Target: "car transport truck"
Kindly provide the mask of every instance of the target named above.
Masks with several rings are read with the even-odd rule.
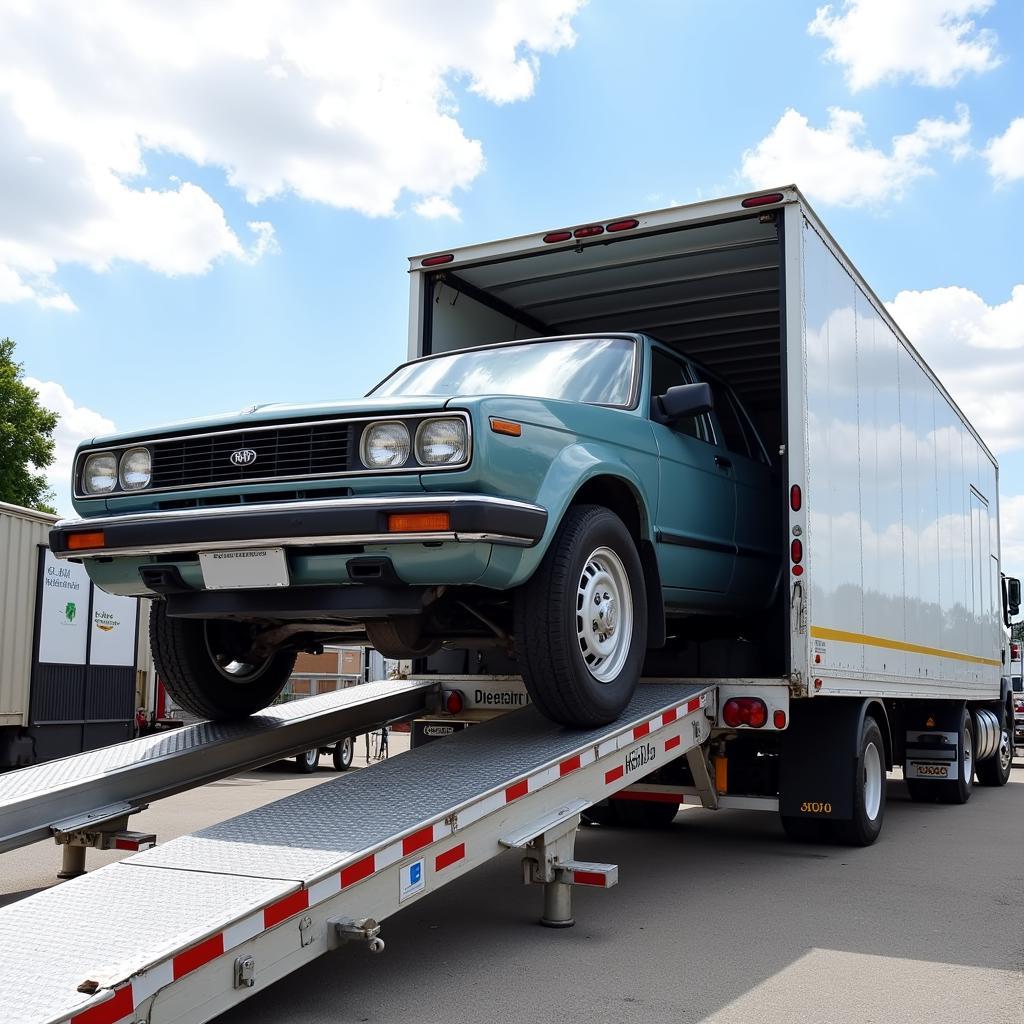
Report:
[[[913,799],[965,802],[974,782],[1002,786],[1009,778],[1014,741],[1007,627],[1019,610],[1020,586],[999,570],[998,467],[992,453],[797,190],[792,187],[565,227],[413,258],[408,360],[361,401],[312,406],[258,406],[244,413],[86,441],[75,458],[76,519],[56,524],[50,545],[60,557],[82,560],[99,588],[157,599],[152,621],[154,658],[175,699],[212,718],[245,715],[268,704],[286,680],[296,653],[330,642],[368,640],[390,657],[415,659],[417,675],[520,675],[543,714],[568,727],[600,727],[623,713],[641,675],[714,685],[717,715],[705,744],[707,779],[688,757],[660,771],[656,758],[632,766],[647,787],[623,792],[612,810],[624,821],[658,825],[695,793],[707,807],[728,796],[777,810],[792,837],[871,843],[882,829],[886,769],[902,766]]]

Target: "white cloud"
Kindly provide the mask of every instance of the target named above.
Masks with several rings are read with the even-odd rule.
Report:
[[[1002,569],[1009,575],[1019,576],[1024,575],[1024,495],[1014,495],[1000,499],[1000,524],[1002,555]]]
[[[947,151],[956,159],[968,151],[970,120],[967,108],[960,105],[955,122],[940,118],[920,120],[912,133],[893,137],[888,153],[862,139],[866,127],[861,113],[830,107],[827,128],[813,128],[805,115],[789,108],[767,136],[742,155],[742,174],[754,189],[794,182],[813,198],[829,204],[848,206],[877,205],[900,198],[915,179],[934,173],[927,160],[938,152]]]
[[[993,4],[994,0],[847,0],[835,14],[832,3],[818,8],[814,19],[808,26],[809,34],[825,38],[830,44],[825,57],[844,66],[848,86],[855,91],[906,76],[918,84],[939,87],[955,85],[967,72],[982,73],[998,66],[997,39],[992,31],[976,26],[970,15],[983,15]]]
[[[59,383],[26,377],[25,383],[38,392],[40,404],[58,414],[58,423],[53,435],[55,443],[55,460],[45,472],[49,485],[54,492],[58,511],[65,516],[73,513],[70,500],[70,485],[74,452],[78,444],[84,440],[113,432],[115,428],[113,422],[92,409],[77,405]]]
[[[1018,117],[1012,121],[1003,135],[992,138],[985,147],[984,154],[990,173],[997,183],[1004,184],[1024,178],[1024,117]]]
[[[413,0],[314,0],[299,6],[276,0],[184,0],[171,6],[154,0],[105,0],[71,5],[47,1],[0,6],[0,36],[5,43],[0,81],[0,301],[30,300],[70,310],[74,303],[52,281],[62,264],[79,263],[100,272],[123,260],[169,275],[204,273],[219,259],[255,260],[276,248],[271,223],[251,220],[248,239],[230,224],[221,206],[183,171],[163,182],[150,178],[145,159],[152,153],[172,154],[201,167],[218,168],[251,204],[286,194],[374,216],[392,215],[407,195],[430,216],[453,216],[452,193],[471,184],[483,167],[482,143],[466,136],[458,120],[453,89],[460,84],[492,103],[510,103],[532,95],[541,56],[574,45],[571,19],[584,0],[448,0],[443,9]]]
[[[449,218],[457,221],[461,219],[460,211],[451,200],[443,196],[435,195],[426,198],[414,206],[414,212],[427,219]]]

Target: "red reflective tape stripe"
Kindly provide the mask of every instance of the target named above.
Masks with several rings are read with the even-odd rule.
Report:
[[[690,700],[687,705],[687,713],[691,713],[696,710],[700,707],[700,698],[698,697]]]
[[[634,728],[633,735],[634,740],[640,739],[648,734],[650,730],[650,723],[645,723]]]
[[[370,855],[362,860],[342,869],[340,876],[341,887],[344,888],[362,880],[374,873],[375,869],[375,863],[374,856]]]
[[[309,895],[307,890],[302,889],[290,895],[265,908],[263,912],[265,928],[270,928],[309,907]]]
[[[433,842],[433,825],[423,828],[409,836],[405,837],[402,842],[403,850],[403,856],[407,856],[429,845]]]
[[[574,871],[574,880],[575,884],[605,887],[607,879],[605,875],[597,872]]]
[[[681,797],[670,793],[623,790],[613,795],[612,799],[619,800],[633,800],[659,802],[674,803],[679,804],[681,801]]]
[[[605,773],[605,784],[607,785],[623,777],[624,773],[624,769],[621,765],[610,770]]]
[[[89,1008],[71,1018],[71,1024],[114,1024],[135,1011],[131,984],[115,991],[113,997],[95,1006]]]
[[[524,779],[506,788],[505,793],[506,804],[507,803],[526,795],[528,792],[528,780]]]
[[[439,871],[461,860],[465,857],[465,844],[459,844],[437,856],[435,860],[435,870]]]
[[[173,976],[176,980],[217,958],[224,953],[224,943],[222,934],[218,934],[188,949],[173,958]]]
[[[559,766],[560,777],[579,769],[581,766],[581,756],[577,755],[561,762]]]
[[[665,743],[665,750],[668,751],[680,745],[681,741],[681,737],[677,735],[666,740]]]
[[[676,720],[678,716],[678,708],[673,708],[663,713],[663,724],[670,724]]]

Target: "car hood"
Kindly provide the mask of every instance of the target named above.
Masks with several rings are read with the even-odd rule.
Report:
[[[82,444],[90,445],[121,444],[127,442],[222,429],[255,427],[264,423],[302,422],[307,419],[321,419],[327,417],[369,416],[424,412],[442,409],[454,400],[441,396],[410,397],[364,398],[348,401],[301,404],[267,404],[250,407],[241,411],[170,423],[159,426],[100,436]]]

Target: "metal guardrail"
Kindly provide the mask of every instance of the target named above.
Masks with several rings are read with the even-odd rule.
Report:
[[[50,837],[73,821],[78,825],[136,812],[150,802],[320,746],[431,710],[440,691],[440,683],[420,680],[387,680],[357,686],[276,706],[242,721],[206,722],[156,734],[0,775],[0,853]]]

